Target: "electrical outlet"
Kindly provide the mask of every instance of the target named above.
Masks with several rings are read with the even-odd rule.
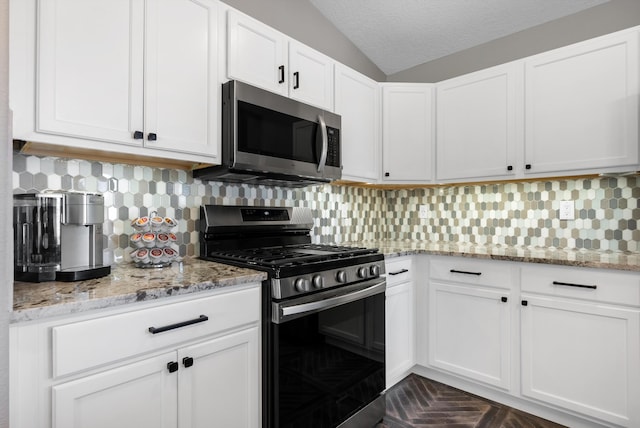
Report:
[[[560,201],[559,216],[559,220],[575,220],[575,212],[574,201]]]
[[[419,217],[420,219],[424,219],[428,218],[428,206],[426,205],[420,205],[419,208]]]

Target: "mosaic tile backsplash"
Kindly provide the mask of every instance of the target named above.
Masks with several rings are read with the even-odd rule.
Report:
[[[459,186],[403,190],[386,190],[345,186],[325,185],[294,189],[199,181],[185,171],[91,161],[25,155],[15,152],[13,159],[13,193],[40,191],[48,189],[99,192],[105,196],[105,248],[111,249],[117,262],[130,260],[129,236],[133,231],[130,225],[131,219],[157,211],[160,216],[176,217],[180,256],[198,255],[198,236],[199,206],[203,204],[221,204],[271,206],[304,206],[313,209],[315,222],[312,232],[314,243],[340,243],[388,239],[469,242],[467,243],[588,249],[639,252],[640,233],[636,225],[640,219],[640,176],[625,177]],[[575,200],[576,219],[572,221],[558,220],[559,200]],[[428,219],[418,218],[419,204],[429,206]]]

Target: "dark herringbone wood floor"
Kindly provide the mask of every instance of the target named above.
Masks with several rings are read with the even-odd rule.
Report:
[[[479,397],[417,375],[412,374],[386,392],[386,400],[387,412],[382,424],[378,424],[376,428],[404,428],[408,427],[453,428],[558,428],[562,426],[520,411]]]

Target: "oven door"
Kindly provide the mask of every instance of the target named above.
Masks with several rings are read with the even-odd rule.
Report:
[[[373,418],[370,425],[374,425],[384,413],[384,400],[382,396],[385,386],[385,278],[378,278],[296,299],[272,303],[268,372],[267,376],[270,414],[268,426],[285,428],[300,427],[323,427],[350,426],[362,426],[361,416]]]

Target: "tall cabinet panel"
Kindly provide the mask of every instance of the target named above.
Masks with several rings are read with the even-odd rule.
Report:
[[[383,152],[382,165],[383,169],[382,180],[388,182],[411,182],[415,183],[428,182],[433,179],[433,150],[435,109],[434,102],[434,85],[428,84],[412,84],[394,83],[382,85],[382,138]]]
[[[39,1],[37,122],[35,131],[135,145],[142,145],[142,141],[133,139],[133,130],[143,128],[144,5],[144,0],[116,0],[112,1],[61,0],[61,1]]]
[[[632,170],[638,163],[638,98],[639,94],[638,41],[639,35],[637,31],[628,31],[595,39],[526,59],[526,112],[525,173],[568,172],[582,169],[616,167],[628,165]]]
[[[330,111],[334,109],[333,97],[334,81],[334,61],[328,57],[306,46],[294,41],[290,41],[288,50],[289,54],[289,68],[290,72],[289,85],[289,93],[291,98],[323,108]]]
[[[522,123],[523,65],[519,62],[503,65],[442,82],[437,84],[437,158],[436,179],[443,180],[475,179],[483,177],[504,178],[515,175],[517,166],[516,151],[522,144]]]
[[[379,159],[380,147],[379,124],[379,87],[378,83],[359,73],[343,65],[336,64],[335,73],[335,110],[342,118],[341,132],[343,173],[343,179],[348,180],[371,182],[376,182],[379,177]]]

